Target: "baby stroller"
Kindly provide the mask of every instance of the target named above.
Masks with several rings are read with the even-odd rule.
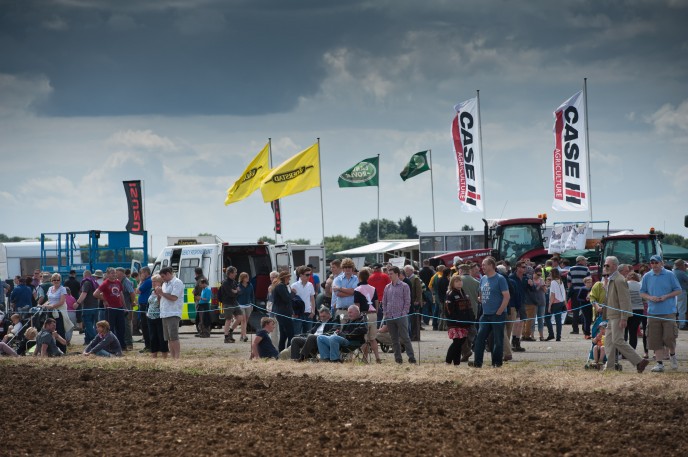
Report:
[[[591,328],[591,345],[584,368],[587,370],[599,370],[603,368],[607,361],[607,356],[606,354],[599,364],[596,364],[594,358],[594,347],[597,345],[594,340],[600,332],[601,327],[607,328],[607,321],[603,320],[602,315],[598,315]],[[622,367],[618,360],[615,362],[614,369],[618,371],[622,371]]]

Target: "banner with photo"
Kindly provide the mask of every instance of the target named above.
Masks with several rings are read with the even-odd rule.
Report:
[[[548,253],[553,254],[573,250],[581,250],[585,249],[588,227],[588,222],[583,223],[575,223],[555,225],[549,238]]]

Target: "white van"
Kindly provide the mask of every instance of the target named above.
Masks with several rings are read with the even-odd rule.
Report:
[[[25,241],[0,243],[0,278],[7,280],[12,279],[17,275],[24,277],[32,275],[35,269],[41,269],[41,241],[27,240]],[[57,256],[58,250],[58,241],[44,241],[45,263],[45,270],[50,271],[57,271],[58,260]],[[81,259],[81,253],[77,243],[73,254],[75,259]]]
[[[286,270],[292,272],[297,265],[312,264],[316,273],[324,275],[325,251],[323,246],[311,246],[284,244],[272,245],[263,243],[233,244],[222,242],[207,244],[191,244],[193,237],[186,237],[181,241],[182,245],[171,245],[164,248],[156,259],[153,270],[154,275],[163,267],[171,267],[177,277],[185,283],[186,290],[182,315],[182,323],[193,324],[197,315],[192,291],[195,286],[195,268],[201,267],[213,291],[212,307],[214,311],[213,316],[214,324],[222,320],[222,306],[217,299],[217,292],[224,278],[224,269],[230,266],[236,267],[239,273],[247,272],[254,287],[257,309],[264,309],[270,284],[269,273],[274,270]],[[260,318],[262,313],[257,313],[256,318]]]

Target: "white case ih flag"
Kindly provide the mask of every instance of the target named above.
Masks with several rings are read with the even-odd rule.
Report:
[[[587,210],[589,206],[588,171],[587,155],[585,136],[585,112],[582,90],[566,101],[554,112],[555,122],[554,126],[555,144],[553,159],[554,196],[552,208],[557,211],[580,211]]]
[[[482,196],[483,192],[483,184],[481,180],[481,168],[482,164],[479,137],[479,125],[480,121],[477,106],[477,98],[472,98],[453,107],[457,113],[452,122],[451,129],[457,165],[458,198],[463,212],[483,212]]]

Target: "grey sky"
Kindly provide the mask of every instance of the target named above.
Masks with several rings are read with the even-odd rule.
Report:
[[[414,151],[433,149],[437,230],[455,230],[465,223],[480,226],[479,216],[459,213],[449,126],[454,105],[481,90],[487,217],[518,217],[547,212],[552,220],[583,220],[587,213],[554,213],[551,209],[552,110],[580,88],[588,76],[593,209],[595,219],[610,219],[613,226],[643,230],[652,225],[686,235],[682,226],[688,182],[685,150],[688,138],[688,6],[686,1],[466,2],[361,1],[357,2],[289,1],[0,1],[0,153],[3,158],[0,203],[17,217],[4,218],[2,230],[11,235],[34,235],[47,231],[123,228],[126,214],[120,180],[141,178],[146,182],[146,220],[157,250],[164,236],[214,232],[226,239],[247,241],[271,232],[271,213],[258,194],[236,205],[223,207],[224,192],[270,136],[276,164],[321,137],[326,233],[354,235],[360,222],[375,218],[375,189],[337,189],[336,176],[362,158],[381,154],[381,216],[395,220],[410,214],[421,230],[432,230],[429,173],[403,183],[397,175]],[[284,200],[285,236],[320,240],[320,201],[317,189]],[[341,220],[334,208],[341,204],[356,208],[351,216]],[[46,211],[51,215],[37,225],[33,219]]]

